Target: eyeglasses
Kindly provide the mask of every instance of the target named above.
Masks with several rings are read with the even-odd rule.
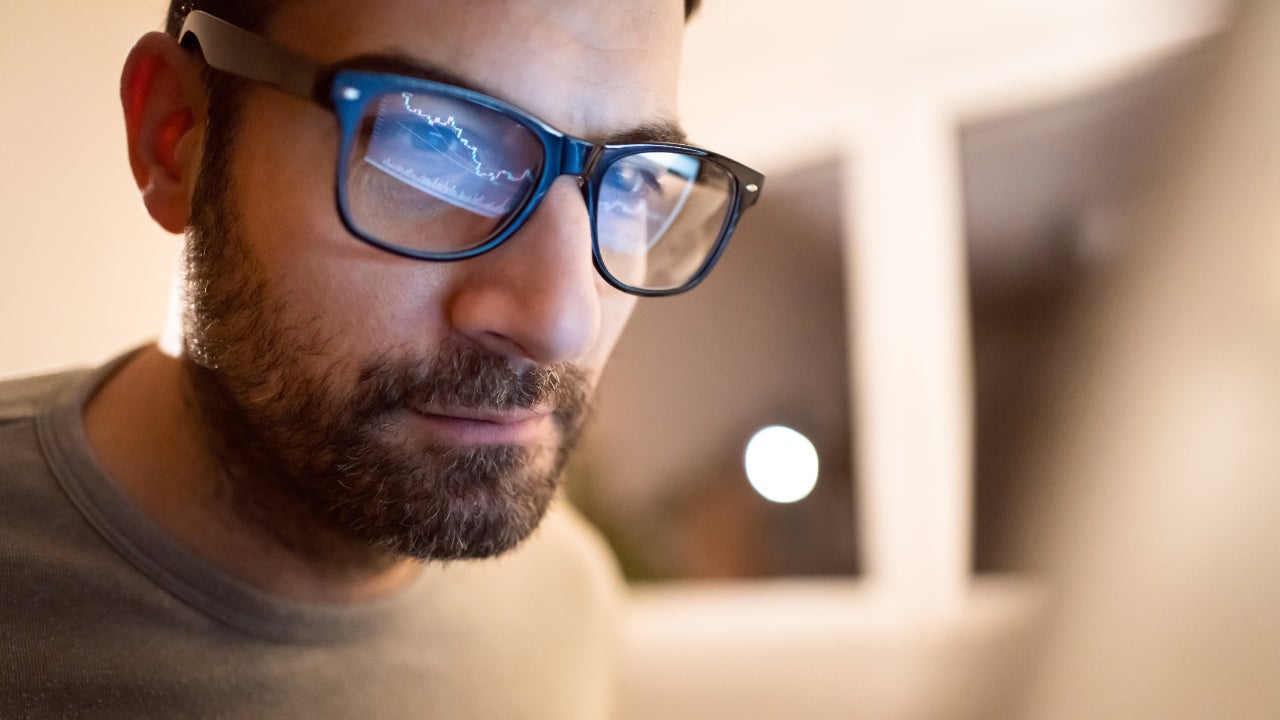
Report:
[[[378,248],[410,258],[440,261],[462,260],[487,252],[510,238],[528,220],[559,175],[578,176],[589,214],[595,267],[611,286],[641,296],[671,295],[689,290],[703,280],[719,258],[743,210],[757,202],[764,175],[726,157],[689,145],[670,143],[595,144],[562,133],[521,110],[490,96],[441,82],[338,65],[325,67],[206,13],[195,10],[188,15],[179,36],[184,47],[200,50],[209,67],[246,79],[264,82],[333,110],[341,131],[337,163],[336,199],[342,222],[353,235]]]

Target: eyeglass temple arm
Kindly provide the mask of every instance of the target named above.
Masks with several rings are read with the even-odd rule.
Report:
[[[192,11],[188,15],[179,34],[179,41],[184,47],[193,48],[198,45],[208,65],[216,69],[247,79],[271,84],[291,94],[325,103],[324,90],[320,85],[323,70],[317,63],[275,45],[255,34],[201,11]]]

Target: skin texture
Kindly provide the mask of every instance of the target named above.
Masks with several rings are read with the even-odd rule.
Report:
[[[553,376],[589,394],[630,314],[635,300],[607,286],[592,267],[587,212],[573,178],[560,178],[529,222],[503,246],[483,256],[458,263],[425,263],[401,258],[361,244],[343,229],[332,200],[335,122],[324,108],[264,86],[249,85],[225,170],[225,191],[212,198],[200,188],[207,115],[199,59],[162,34],[151,34],[139,41],[126,65],[122,84],[131,166],[151,216],[173,233],[200,226],[188,246],[189,278],[178,350],[145,349],[109,380],[85,410],[89,441],[106,469],[138,506],[186,546],[261,589],[299,599],[355,600],[386,595],[411,578],[419,565],[402,548],[372,541],[307,499],[310,487],[349,485],[329,470],[330,435],[298,432],[280,418],[334,415],[363,396],[371,368],[389,368],[382,384],[405,389],[365,419],[364,434],[400,456],[503,444],[541,475],[554,472],[559,449],[573,433],[573,420],[556,421],[554,411],[573,402],[549,391],[523,407],[492,411],[533,417],[502,428],[458,418],[480,401],[454,381],[470,374],[505,379]],[[325,64],[369,53],[388,53],[447,70],[474,87],[521,106],[567,133],[597,140],[673,118],[683,8],[645,1],[541,0],[375,0],[356,3],[311,0],[288,5],[261,33]],[[444,395],[432,396],[421,382],[441,356],[475,360],[455,366]],[[541,481],[532,478],[509,484],[505,498],[519,506]],[[255,434],[254,417],[286,440]],[[380,465],[372,463],[363,477],[375,486]],[[468,509],[479,501],[465,491],[458,494]],[[278,416],[265,411],[291,407],[297,412]]]

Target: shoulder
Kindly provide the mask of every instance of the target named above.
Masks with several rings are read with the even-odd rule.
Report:
[[[449,644],[449,656],[457,668],[484,667],[483,678],[503,677],[503,698],[537,698],[544,716],[569,719],[608,717],[616,682],[626,593],[616,561],[598,532],[561,497],[552,507],[535,533],[513,552],[490,560],[457,562],[428,568],[424,581],[432,590],[435,621],[444,620],[452,637],[466,640]],[[495,693],[477,686],[475,692]],[[464,686],[471,680],[457,678]]]
[[[0,492],[14,489],[13,484],[39,470],[43,470],[46,465],[37,429],[39,415],[47,409],[55,396],[84,376],[87,371],[69,371],[0,381]]]
[[[55,525],[54,516],[61,517],[68,501],[55,479],[48,453],[46,413],[63,394],[86,377],[88,371],[76,370],[0,381],[0,526],[0,543],[34,534],[44,536]]]
[[[65,422],[57,417],[56,408],[70,395],[81,392],[91,370],[75,370],[50,374],[0,381],[0,545],[10,550],[17,547],[31,548],[42,543],[57,546],[85,526],[79,513],[75,511],[55,469],[62,457],[57,451],[58,443],[51,441],[66,432]]]
[[[0,425],[34,418],[42,404],[49,395],[65,384],[85,375],[88,370],[73,370],[61,372],[9,379],[0,381]]]
[[[625,584],[615,556],[602,536],[565,498],[560,497],[551,508],[535,533],[508,558],[498,559],[498,565],[508,565],[522,577],[532,596],[537,595],[542,619],[561,616],[578,628],[594,626],[599,632],[610,631],[620,620],[625,593]]]
[[[621,583],[620,573],[614,555],[599,531],[586,520],[568,501],[561,497],[550,509],[537,531],[517,553],[524,552],[536,558],[545,558],[553,567],[564,571],[582,574],[586,580],[603,584]]]
[[[494,559],[451,563],[438,570],[446,575],[485,586],[505,597],[525,596],[529,602],[523,606],[532,612],[535,605],[548,605],[543,609],[554,614],[566,610],[581,621],[595,615],[611,613],[621,601],[623,586],[621,574],[613,554],[597,530],[561,496],[552,506],[535,532],[515,550]]]

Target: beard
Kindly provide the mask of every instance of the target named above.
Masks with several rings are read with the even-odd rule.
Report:
[[[392,557],[446,560],[490,557],[512,549],[534,531],[556,493],[564,465],[588,411],[586,375],[573,366],[519,364],[460,339],[446,340],[427,358],[408,350],[387,350],[362,359],[341,354],[341,329],[325,328],[322,319],[300,320],[289,299],[256,259],[232,201],[227,161],[230,142],[211,137],[195,192],[193,216],[184,258],[187,296],[184,361],[209,444],[223,469],[233,508],[288,547],[317,561],[340,565],[362,565]],[[551,407],[551,436],[527,445],[454,445],[417,436],[410,431],[415,410],[432,407],[457,407],[501,411]]]

